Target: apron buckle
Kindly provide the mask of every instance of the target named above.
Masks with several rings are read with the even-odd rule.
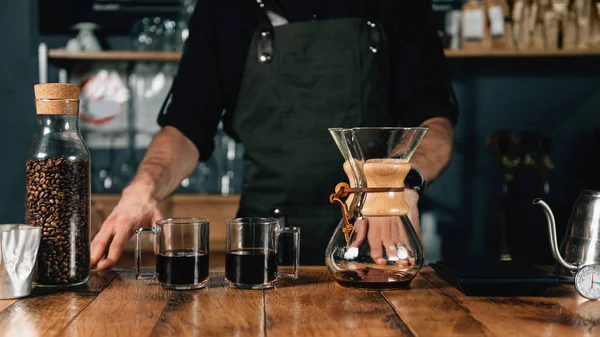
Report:
[[[259,40],[257,45],[258,51],[258,59],[259,63],[268,63],[272,61],[273,48],[272,43],[271,32],[267,30],[263,30],[260,34]]]
[[[380,33],[376,23],[372,21],[368,20],[370,21],[367,21],[367,33],[369,41],[370,44],[369,49],[374,54],[378,52],[378,48],[381,42]]]

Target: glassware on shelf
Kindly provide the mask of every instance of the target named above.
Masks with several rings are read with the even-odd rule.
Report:
[[[173,52],[182,50],[182,44],[180,30],[178,26],[176,21],[167,19],[163,21],[164,29],[163,37],[164,36],[163,42],[164,41],[162,49],[165,51],[169,51]]]
[[[165,28],[164,23],[164,19],[160,17],[146,17],[139,20],[133,25],[130,36],[133,49],[139,51],[157,51],[164,50],[164,34]]]
[[[220,122],[214,139],[215,145],[215,149],[212,157],[215,159],[217,175],[219,180],[217,184],[218,189],[217,193],[224,195],[236,194],[241,192],[242,170],[243,164],[242,160],[243,156],[243,146],[227,135],[223,127],[223,123]]]
[[[178,187],[176,189],[175,193],[200,193],[202,188],[201,184],[202,180],[202,172],[200,166],[201,165],[197,165],[194,171],[189,176],[182,180]]]
[[[179,50],[182,50],[185,43],[189,35],[189,28],[188,24],[196,6],[197,0],[181,0],[181,4],[179,14],[177,20],[177,35]]]
[[[108,139],[108,149],[98,150],[92,150],[96,158],[92,166],[92,192],[101,194],[106,193],[121,193],[123,189],[131,180],[135,173],[135,165],[133,162],[134,157],[130,148],[121,147],[116,145],[116,140],[124,137],[121,132],[106,132],[101,135]]]
[[[90,51],[98,51],[102,50],[101,44],[93,32],[101,28],[100,26],[94,23],[88,22],[82,22],[74,25],[72,28],[78,31],[77,35],[72,41],[71,45],[76,44],[77,50]]]
[[[187,0],[182,3],[180,11],[176,18],[172,19],[164,17],[146,17],[139,20],[133,25],[130,36],[133,49],[139,51],[183,51],[183,46],[189,35],[188,24],[195,5],[195,1],[191,2]]]
[[[133,67],[129,80],[129,84],[132,94],[132,100],[131,104],[133,111],[131,120],[133,127],[130,131],[133,133],[134,142],[132,150],[136,159],[134,165],[137,166],[141,160],[147,148],[155,134],[160,130],[157,120],[160,108],[168,94],[177,70],[177,65],[172,63],[148,62],[137,62]]]
[[[362,288],[398,288],[408,285],[423,266],[423,250],[421,242],[408,216],[410,209],[403,196],[404,180],[410,169],[410,159],[426,132],[426,128],[340,128],[329,130],[345,160],[343,167],[351,184],[339,183],[330,198],[331,202],[339,205],[342,210],[342,218],[331,239],[326,252],[326,265],[338,283],[344,286]]]

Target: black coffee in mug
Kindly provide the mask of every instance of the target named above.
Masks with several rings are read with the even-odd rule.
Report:
[[[154,227],[145,227],[136,229],[135,273],[137,279],[153,279],[159,281],[162,288],[182,290],[186,289],[199,289],[205,287],[209,279],[209,220],[202,218],[170,218],[157,221]],[[144,273],[141,268],[142,262],[141,240],[144,233],[154,235],[154,240],[156,256],[156,268],[150,273]]]
[[[278,270],[277,263],[277,257],[275,251],[270,249],[266,250],[262,248],[245,248],[231,251],[226,254],[226,279],[236,284],[258,285],[270,283],[276,279]]]
[[[281,227],[277,219],[267,218],[249,218],[227,219],[225,279],[230,287],[245,289],[266,289],[274,287],[276,280],[283,278],[296,279],[299,256],[300,228],[293,228]],[[294,249],[295,257],[292,268],[292,273],[283,273],[278,271],[277,244],[281,233],[292,234],[294,239]]]
[[[166,251],[161,254],[157,255],[156,270],[158,281],[164,284],[171,285],[193,285],[198,284],[207,279],[209,275],[209,254],[202,251],[184,250]]]

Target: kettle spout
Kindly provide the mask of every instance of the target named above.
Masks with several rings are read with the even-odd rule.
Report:
[[[552,211],[550,207],[544,201],[539,198],[535,198],[532,203],[535,205],[538,205],[542,207],[545,213],[547,219],[551,249],[554,257],[557,262],[561,265],[569,270],[574,271],[578,270],[578,266],[565,261],[560,254],[557,238],[556,229],[555,219]]]

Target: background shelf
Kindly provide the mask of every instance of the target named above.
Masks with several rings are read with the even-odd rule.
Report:
[[[182,54],[178,52],[130,51],[109,51],[87,52],[73,52],[57,49],[52,49],[48,51],[48,58],[51,60],[79,60],[102,61],[159,61],[178,62]]]
[[[595,56],[600,56],[600,50],[558,50],[554,51],[534,50],[483,50],[479,51],[459,50],[446,50],[445,53],[447,57],[452,58],[496,57],[569,57],[574,56],[578,57]]]
[[[59,61],[78,60],[101,61],[155,61],[176,62],[180,61],[181,53],[177,52],[127,51],[112,51],[86,52],[70,52],[59,49],[52,49],[47,52],[49,60]],[[458,50],[446,50],[445,53],[448,58],[471,58],[502,57],[571,57],[600,56],[600,50],[565,50],[551,51],[529,50],[518,51],[516,50],[484,50],[480,51]]]

